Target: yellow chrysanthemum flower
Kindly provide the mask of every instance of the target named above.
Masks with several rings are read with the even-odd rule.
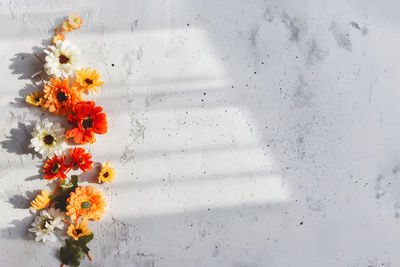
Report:
[[[38,194],[34,200],[31,203],[30,209],[39,210],[44,208],[49,204],[50,200],[50,195],[46,190],[42,190],[40,194]]]
[[[115,172],[114,168],[110,167],[110,162],[105,162],[107,163],[103,164],[100,172],[98,176],[98,179],[99,183],[103,182],[110,183],[114,180],[116,172]]]
[[[85,223],[82,222],[75,225],[74,224],[70,224],[67,231],[67,234],[76,240],[77,240],[82,236],[90,235],[91,233],[90,229],[88,228],[86,223]]]
[[[27,96],[26,97],[26,102],[30,104],[35,106],[39,106],[43,108],[46,101],[45,101],[44,97],[44,93],[43,91],[39,92],[40,91],[36,91],[31,94]]]
[[[54,36],[53,40],[53,44],[54,44],[58,43],[56,42],[60,40],[63,41],[65,40],[65,38],[64,34],[60,33],[58,33],[58,34]]]
[[[104,82],[99,80],[101,76],[98,72],[90,67],[86,69],[86,70],[82,68],[82,69],[77,71],[76,79],[76,83],[75,86],[78,86],[80,92],[84,92],[88,91],[93,92],[98,92],[97,88],[95,88],[104,84]]]

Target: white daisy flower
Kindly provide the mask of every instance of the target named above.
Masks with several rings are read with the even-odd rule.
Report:
[[[54,124],[46,119],[41,121],[38,121],[32,132],[32,137],[31,142],[29,146],[30,148],[34,148],[34,150],[43,156],[50,158],[54,156],[54,154],[59,155],[63,152],[66,147],[64,133],[65,135],[65,129],[58,123]]]
[[[44,51],[47,55],[45,58],[46,63],[45,63],[44,67],[48,75],[54,76],[57,78],[67,78],[74,73],[75,70],[79,68],[78,63],[78,57],[80,54],[79,50],[74,46],[67,40],[61,41],[63,40],[58,40],[55,45],[49,46],[49,50]]]
[[[45,243],[48,241],[55,241],[56,239],[54,232],[56,228],[61,229],[64,227],[62,220],[64,218],[65,214],[58,209],[50,208],[51,209],[41,211],[40,215],[36,217],[33,223],[31,224],[33,227],[29,229],[29,232],[32,232],[36,234],[35,241],[42,241]]]

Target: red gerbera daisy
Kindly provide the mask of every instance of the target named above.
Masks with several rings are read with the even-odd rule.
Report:
[[[92,169],[92,167],[93,161],[91,161],[92,155],[89,153],[85,153],[85,149],[80,147],[75,147],[74,149],[70,149],[70,154],[72,161],[71,165],[72,165],[79,167],[83,172],[87,172],[85,171]]]
[[[105,134],[107,131],[107,125],[106,114],[101,112],[104,110],[100,107],[95,107],[95,101],[87,101],[85,102],[80,102],[74,106],[72,114],[68,117],[70,122],[74,124],[75,128],[67,132],[65,136],[68,138],[74,137],[74,142],[80,144],[86,144],[87,142],[94,143],[95,141],[94,133],[101,134]]]
[[[56,178],[64,179],[67,177],[65,173],[69,172],[69,166],[65,164],[64,165],[65,156],[61,156],[60,160],[57,156],[54,156],[51,160],[50,158],[45,162],[43,173],[45,173],[44,179],[51,180],[55,179]]]

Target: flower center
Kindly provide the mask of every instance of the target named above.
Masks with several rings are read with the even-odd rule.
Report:
[[[64,102],[64,101],[68,100],[68,98],[64,92],[58,92],[57,97],[57,98],[60,102]]]
[[[82,208],[86,210],[90,209],[91,205],[90,206],[90,202],[86,201],[82,203],[81,206]]]
[[[93,120],[90,116],[89,118],[85,119],[82,120],[82,125],[84,129],[91,128],[93,125]]]
[[[47,135],[43,138],[43,142],[47,145],[51,145],[53,143],[54,139],[55,138],[51,135]]]
[[[34,100],[35,102],[39,102],[40,100],[39,96],[38,98],[37,96]]]
[[[45,230],[46,228],[46,223],[50,223],[51,221],[51,219],[50,218],[46,218],[41,221],[39,226],[41,230]]]
[[[75,235],[77,236],[81,234],[82,234],[83,231],[80,229],[75,229]]]
[[[89,85],[93,84],[93,80],[92,80],[88,78],[86,80],[85,78],[85,83]]]
[[[64,64],[68,63],[70,59],[66,56],[64,54],[60,54],[59,58],[59,62],[60,64]]]
[[[54,165],[51,171],[53,174],[58,173],[60,167],[60,163],[59,165],[58,163]]]
[[[107,178],[109,175],[108,171],[107,173],[106,171],[103,175],[104,178]]]

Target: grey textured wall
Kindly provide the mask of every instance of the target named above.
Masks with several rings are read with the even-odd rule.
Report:
[[[62,241],[46,246],[33,240],[27,229],[35,216],[27,210],[29,203],[39,189],[55,186],[40,179],[39,168],[42,161],[27,149],[32,122],[43,116],[42,112],[23,103],[24,96],[33,90],[30,76],[42,67],[32,53],[41,51],[55,26],[70,13],[79,12],[85,20],[82,28],[68,35],[68,39],[81,49],[83,63],[98,68],[105,82],[99,94],[88,97],[103,106],[109,118],[109,134],[98,137],[96,144],[88,147],[96,161],[110,160],[118,172],[115,183],[104,187],[109,204],[105,218],[91,225],[96,237],[90,245],[95,262],[91,266],[185,267],[346,266],[400,266],[399,240],[400,192],[400,65],[399,2],[394,0],[278,1],[150,1],[99,1],[12,0],[0,2],[0,138],[1,142],[0,195],[0,266],[58,266],[57,251]],[[65,123],[64,119],[46,114],[51,120]],[[90,173],[80,179],[89,183],[93,178]]]

